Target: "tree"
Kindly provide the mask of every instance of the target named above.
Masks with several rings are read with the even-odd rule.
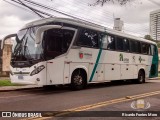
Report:
[[[115,3],[119,3],[121,5],[125,5],[129,2],[137,1],[139,0],[93,0],[96,1],[92,4],[89,4],[89,6],[94,6],[99,5],[103,6],[104,4],[108,2],[112,2],[114,4]],[[54,0],[50,0],[52,1]]]
[[[144,38],[145,39],[153,41],[157,43],[158,48],[160,48],[160,42],[159,41],[155,41],[150,35],[145,35]]]
[[[153,41],[155,40],[149,35],[145,35],[144,38],[145,39]]]
[[[105,3],[112,2],[114,4],[115,3],[119,3],[121,5],[125,5],[129,2],[138,1],[136,0],[96,0],[95,3],[91,4],[88,5],[92,6],[101,5],[102,7]]]

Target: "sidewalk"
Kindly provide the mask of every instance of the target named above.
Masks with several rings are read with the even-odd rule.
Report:
[[[156,77],[154,78],[149,78],[149,80],[160,80],[160,77]]]

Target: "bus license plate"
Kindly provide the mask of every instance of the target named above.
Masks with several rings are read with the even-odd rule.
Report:
[[[23,75],[18,75],[18,79],[22,79],[21,80],[23,79]]]

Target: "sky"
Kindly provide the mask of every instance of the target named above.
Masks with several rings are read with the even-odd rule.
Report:
[[[49,6],[53,8],[78,17],[95,23],[103,25],[109,28],[113,28],[113,23],[114,18],[121,18],[124,22],[124,32],[132,34],[137,36],[142,37],[147,34],[149,34],[149,16],[150,12],[155,10],[160,9],[160,1],[154,0],[136,0],[133,2],[129,3],[126,5],[122,6],[118,4],[108,3],[103,6],[103,7],[99,5],[95,6],[89,6],[89,4],[95,3],[93,2],[97,0],[42,0],[32,0],[48,6]],[[4,37],[9,34],[16,33],[27,23],[35,20],[40,19],[36,14],[31,11],[27,9],[17,7],[1,0],[0,1],[0,32],[0,40]],[[53,11],[43,10],[57,17],[66,17],[62,15],[54,12]],[[158,4],[156,4],[150,1],[154,1]],[[8,0],[6,1],[10,1],[12,0]],[[37,8],[41,10],[43,9]]]

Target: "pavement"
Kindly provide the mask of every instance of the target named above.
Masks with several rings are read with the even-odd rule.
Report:
[[[29,89],[38,88],[42,86],[32,85],[25,85],[23,86],[8,86],[0,87],[0,92],[14,91],[21,90]]]
[[[25,85],[23,86],[7,86],[1,87],[0,85],[0,92],[14,91],[28,89],[30,89],[39,88],[43,86],[31,85]],[[152,82],[160,82],[160,77],[156,77],[158,78],[154,78],[148,79]],[[6,80],[9,80],[9,78],[5,77]],[[2,79],[1,77],[0,80]],[[4,79],[4,78],[3,77],[3,79]]]

